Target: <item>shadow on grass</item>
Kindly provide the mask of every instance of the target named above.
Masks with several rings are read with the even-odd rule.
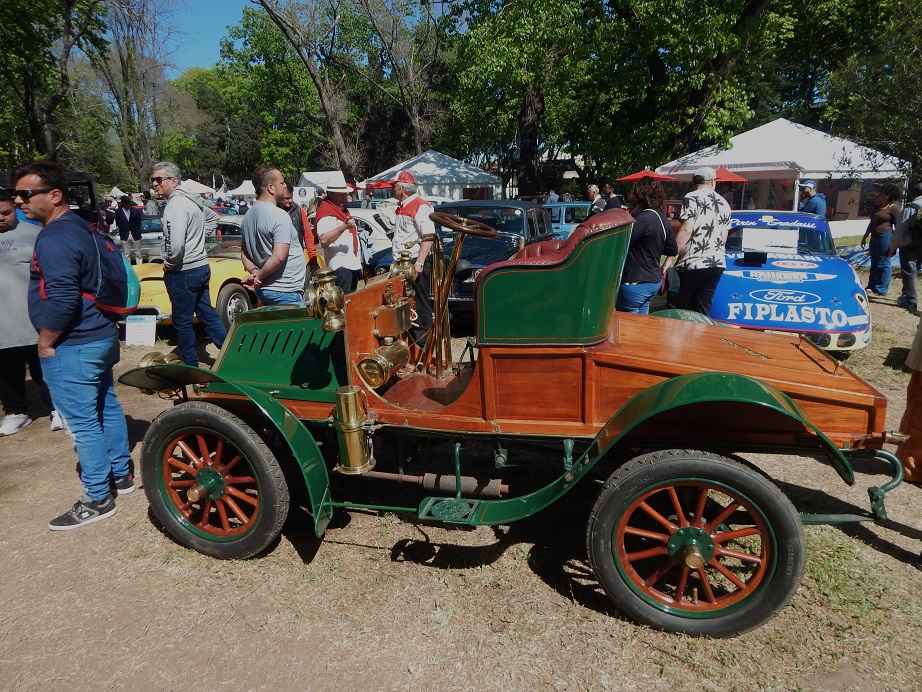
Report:
[[[798,509],[818,513],[845,514],[868,514],[870,505],[860,507],[824,492],[775,480],[776,484],[792,501]],[[860,541],[869,547],[908,565],[917,566],[920,558],[919,553],[910,551],[880,536],[869,529],[865,522],[834,525],[843,533]],[[886,518],[873,523],[907,538],[922,541],[922,530]]]
[[[900,347],[891,347],[888,352],[888,354],[884,361],[884,366],[895,369],[909,372],[909,368],[905,367],[905,361],[909,353],[910,348]]]

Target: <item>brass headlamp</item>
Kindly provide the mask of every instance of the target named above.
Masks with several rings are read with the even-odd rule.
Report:
[[[317,271],[305,292],[306,309],[310,315],[316,318],[323,318],[322,328],[324,332],[334,332],[341,331],[345,326],[345,319],[344,310],[345,298],[342,289],[335,285],[335,276],[331,268],[322,268]]]
[[[388,278],[395,278],[401,275],[405,277],[405,295],[412,297],[415,293],[413,285],[418,273],[411,255],[410,251],[405,250],[398,252],[398,257],[391,263]]]

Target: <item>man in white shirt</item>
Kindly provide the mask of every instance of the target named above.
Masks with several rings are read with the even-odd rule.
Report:
[[[415,179],[409,171],[401,171],[394,182],[394,196],[399,202],[395,215],[396,226],[392,243],[392,253],[395,261],[401,252],[409,251],[414,262],[417,273],[414,289],[416,294],[414,299],[419,330],[423,332],[432,326],[433,314],[431,295],[431,260],[430,253],[432,241],[424,238],[435,234],[435,227],[429,216],[433,211],[433,207],[418,194]]]
[[[345,206],[348,198],[348,188],[343,184],[334,183],[326,186],[326,196],[319,204],[315,217],[315,224],[327,267],[333,270],[337,285],[347,294],[355,291],[362,276],[362,267],[356,223]]]

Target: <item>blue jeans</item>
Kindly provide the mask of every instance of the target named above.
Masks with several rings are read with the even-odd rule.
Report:
[[[871,291],[884,296],[888,291],[891,278],[891,257],[888,255],[892,232],[880,234],[872,232],[870,237],[869,248],[871,260],[871,266],[868,287]]]
[[[261,303],[266,306],[271,305],[295,305],[301,308],[305,306],[303,291],[283,292],[259,288],[255,292]]]
[[[110,478],[128,476],[130,455],[126,419],[113,388],[113,368],[120,358],[118,337],[109,338],[84,344],[57,346],[55,355],[42,360],[42,368],[45,381],[49,388],[55,408],[67,422],[74,438],[79,462],[79,474],[86,494],[95,501],[102,501],[110,496]]]
[[[918,263],[920,256],[920,246],[913,244],[903,246],[899,250],[899,258],[901,270],[902,286],[902,295],[910,304],[917,304],[917,277]]]
[[[214,344],[220,349],[226,337],[226,330],[211,303],[209,291],[210,267],[205,266],[176,272],[168,272],[164,274],[164,282],[172,304],[172,321],[177,336],[179,355],[182,361],[189,365],[198,366],[199,362],[192,316],[197,316]]]
[[[619,289],[616,305],[618,311],[642,314],[648,314],[651,302],[653,298],[658,292],[661,286],[661,282],[645,283],[622,284]]]

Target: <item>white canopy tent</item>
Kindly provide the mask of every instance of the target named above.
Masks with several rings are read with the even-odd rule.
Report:
[[[332,185],[345,186],[346,182],[344,174],[338,170],[330,171],[310,171],[302,172],[298,187],[308,188],[316,193],[323,192],[327,186]]]
[[[181,185],[184,190],[193,194],[210,194],[214,193],[214,189],[196,181],[193,179],[186,179],[182,181]]]
[[[390,181],[396,179],[398,173],[405,170],[411,172],[423,197],[432,196],[444,197],[451,200],[470,198],[492,199],[501,197],[501,178],[495,175],[469,164],[432,150],[430,150],[388,169],[359,183],[360,188],[369,183],[379,181]]]
[[[116,185],[109,191],[108,196],[112,197],[116,199],[119,199],[127,193],[122,192]]]
[[[798,201],[797,183],[809,179],[815,180],[826,199],[828,218],[844,223],[860,216],[869,196],[873,196],[872,181],[882,179],[904,179],[903,167],[901,160],[841,138],[781,118],[733,137],[728,148],[713,146],[679,158],[656,168],[657,173],[669,175],[679,180],[689,181],[695,169],[702,166],[723,167],[748,179],[745,201],[749,207],[772,209],[796,209]]]
[[[656,172],[680,179],[690,179],[694,170],[701,166],[724,167],[750,180],[778,178],[819,179],[872,179],[903,178],[900,160],[847,140],[780,118],[769,123],[730,138],[730,147],[725,149],[715,146],[684,156],[656,168]]]
[[[251,180],[244,180],[239,187],[226,191],[227,196],[237,197],[239,196],[248,197],[256,197],[255,188],[253,185]]]

